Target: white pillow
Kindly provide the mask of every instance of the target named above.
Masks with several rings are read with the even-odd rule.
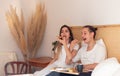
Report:
[[[120,76],[120,65],[118,69],[117,70],[117,72],[116,70],[112,76]]]
[[[100,39],[96,41],[96,43],[101,45],[105,47],[106,47],[104,43],[103,39]]]
[[[113,58],[109,58],[103,61],[97,65],[93,71],[91,76],[112,76],[117,69],[118,69],[120,65],[118,61],[114,56]]]
[[[100,40],[96,40],[96,43],[101,45],[105,47],[105,45],[103,39],[98,39]],[[86,46],[87,45],[83,40],[81,44],[82,46]]]

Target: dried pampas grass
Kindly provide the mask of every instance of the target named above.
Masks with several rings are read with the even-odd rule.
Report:
[[[10,12],[9,10],[6,14],[6,16],[8,23],[9,27],[16,41],[19,46],[19,48],[20,48],[22,52],[24,57],[26,58],[27,56],[27,47],[26,49],[27,45],[26,47],[26,42],[24,34],[24,19],[22,11],[21,10],[20,19],[16,12],[16,8],[15,10],[11,5],[10,7]]]
[[[36,53],[40,46],[40,44],[42,40],[45,29],[47,22],[47,17],[45,9],[45,6],[41,4],[37,4],[39,5],[36,5],[36,9],[31,18],[28,19],[30,19],[28,23],[27,30],[27,39],[28,49],[30,53],[31,51],[30,56],[30,57],[34,57]]]
[[[27,41],[25,38],[25,32],[24,34],[25,27],[24,18],[22,10],[21,9],[21,13],[20,16],[17,15],[16,10],[17,9],[14,9],[11,5],[10,7],[10,11],[6,12],[6,16],[9,27],[16,41],[22,52],[25,59],[29,58],[30,57],[34,57],[40,46],[40,44],[42,40],[45,29],[47,22],[47,17],[45,9],[45,6],[41,4],[37,4],[36,6],[36,10],[34,14],[31,16],[27,26]]]

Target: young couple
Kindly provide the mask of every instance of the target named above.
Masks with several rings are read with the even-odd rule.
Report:
[[[60,29],[60,31],[58,39],[59,43],[56,49],[55,53],[56,53],[54,58],[51,62],[47,67],[40,71],[35,72],[34,75],[35,76],[64,76],[62,75],[67,76],[72,76],[67,74],[62,74],[55,72],[51,72],[50,70],[55,67],[72,67],[74,66],[73,63],[79,61],[81,61],[81,64],[83,64],[83,69],[86,70],[93,70],[97,64],[104,60],[106,56],[106,49],[105,47],[100,45],[101,44],[96,43],[95,39],[96,33],[97,28],[93,28],[95,27],[89,25],[83,26],[82,31],[81,29],[82,36],[81,34],[82,39],[86,45],[85,46],[81,46],[79,50],[79,46],[78,43],[79,41],[75,39],[74,40],[73,34],[69,26],[65,25],[63,25]],[[91,72],[86,72],[88,73],[80,73],[80,75],[78,76],[91,76]]]

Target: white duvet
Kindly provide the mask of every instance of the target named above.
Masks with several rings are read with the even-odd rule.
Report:
[[[93,71],[91,76],[120,76],[120,65],[118,61],[114,56],[113,58],[109,58],[98,64]]]

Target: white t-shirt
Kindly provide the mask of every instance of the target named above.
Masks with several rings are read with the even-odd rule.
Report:
[[[70,64],[72,65],[67,65],[65,62],[66,58],[66,54],[64,46],[62,46],[62,49],[60,54],[58,60],[55,61],[55,64],[59,67],[72,67],[74,65]],[[78,51],[79,47],[79,45],[77,43],[73,49],[77,51]],[[70,45],[71,44],[66,45],[69,47]]]
[[[73,58],[73,62],[78,62],[76,61],[81,60],[81,63],[84,64],[89,64],[98,63],[102,61],[106,58],[106,47],[103,46],[97,43],[96,43],[92,50],[87,51],[87,45],[82,46],[75,57]]]

